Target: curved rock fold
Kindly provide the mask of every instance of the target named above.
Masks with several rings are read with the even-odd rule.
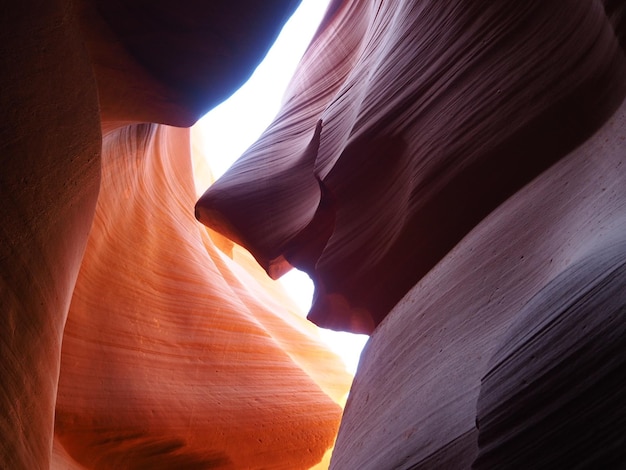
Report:
[[[192,164],[203,161],[187,128],[246,79],[268,48],[297,1],[27,0],[5,3],[0,21],[0,197],[0,468],[21,469],[352,469],[623,468],[626,462],[625,406],[626,222],[626,3],[622,0],[495,0],[333,0],[291,81],[277,117],[253,146],[197,200]],[[300,316],[275,279],[293,267],[307,271],[317,286],[308,319],[327,328],[371,334],[352,385],[338,357],[321,342],[316,327]]]
[[[324,122],[314,169],[332,199],[336,214],[332,233],[317,259],[303,265],[318,287],[309,319],[324,327],[370,333],[412,286],[434,266],[477,223],[521,187],[584,141],[613,113],[624,94],[624,58],[613,27],[601,3],[560,2],[499,2],[477,6],[460,0],[446,3],[400,1],[375,3],[347,2],[334,13],[332,35],[319,34],[309,47],[285,99],[285,106],[270,128],[198,202],[198,212],[221,205],[211,219],[201,219],[213,228],[238,221],[237,235],[258,260],[275,259],[284,254],[282,229],[295,235],[288,209],[294,200],[277,189],[285,185],[299,186],[304,181],[298,171],[284,172],[309,144],[301,133],[319,118]],[[249,222],[241,215],[248,199],[272,208],[265,223]],[[313,81],[303,82],[301,76],[311,69],[322,70],[334,81],[315,94],[304,87],[316,88]],[[304,191],[297,198],[311,197],[309,207],[316,207],[317,194]],[[269,230],[282,234],[270,243],[263,232]],[[343,38],[349,35],[357,37],[344,45]],[[325,61],[314,61],[326,49]]]

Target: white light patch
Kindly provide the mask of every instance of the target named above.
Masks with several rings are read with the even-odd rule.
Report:
[[[341,357],[348,370],[353,376],[356,372],[361,352],[367,341],[370,336],[364,335],[341,332],[320,328],[319,330],[320,336],[329,347],[330,349]],[[310,308],[314,291],[313,283],[306,273],[294,269],[281,277],[280,280],[288,294],[301,310],[306,313]]]

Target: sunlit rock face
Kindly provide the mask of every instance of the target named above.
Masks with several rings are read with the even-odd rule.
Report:
[[[254,278],[264,274],[260,269],[250,272],[220,251],[192,214],[195,197],[188,130],[154,125],[133,125],[114,130],[104,134],[102,183],[95,218],[65,328],[56,414],[56,433],[65,450],[79,463],[88,468],[309,468],[321,460],[325,451],[332,446],[341,412],[340,403],[350,382],[337,359],[316,340],[315,327],[286,307],[285,296],[264,287]]]
[[[27,469],[327,468],[350,379],[338,358],[322,346],[312,325],[298,316],[284,294],[239,246],[199,224],[193,217],[196,192],[192,180],[190,131],[165,125],[187,126],[239,84],[255,67],[295,4],[290,1],[258,2],[187,2],[184,8],[175,3],[151,2],[27,1],[4,5],[0,22],[1,48],[0,191],[4,201],[0,209],[0,469]],[[209,19],[221,29],[195,27]],[[207,76],[207,63],[221,69]]]
[[[317,287],[309,318],[321,326],[370,334],[345,410],[331,464],[332,469],[623,468],[626,460],[623,395],[626,391],[624,344],[626,228],[626,70],[623,2],[535,1],[353,1],[335,1],[297,70],[276,120],[235,165],[198,200],[195,213],[201,221],[246,246],[268,273],[276,277],[293,265],[308,271]]]

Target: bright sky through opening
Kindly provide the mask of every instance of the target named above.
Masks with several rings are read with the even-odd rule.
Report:
[[[211,170],[215,178],[221,176],[244,151],[255,142],[277,114],[286,88],[300,60],[320,23],[329,2],[328,0],[303,0],[300,6],[284,27],[275,43],[249,80],[230,98],[215,108],[198,122],[197,127],[201,130],[204,152],[208,159]],[[356,335],[320,329],[320,335],[330,348],[342,357],[349,371],[355,373],[361,351],[368,337],[364,335]],[[305,314],[309,309],[313,293],[313,285],[307,275],[294,269],[282,277],[281,281],[288,293]]]

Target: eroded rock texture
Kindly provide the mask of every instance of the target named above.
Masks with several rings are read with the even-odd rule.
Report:
[[[0,160],[0,273],[0,468],[46,469],[52,445],[54,411],[62,335],[68,308],[94,212],[98,190],[100,166],[100,133],[96,86],[88,56],[81,39],[77,23],[64,1],[27,2],[4,4],[0,18],[0,139],[1,143]],[[30,15],[35,8],[38,15]]]
[[[591,457],[612,446],[612,458],[623,458],[624,440],[623,402],[610,396],[623,396],[624,338],[607,335],[595,322],[624,324],[623,299],[624,284],[613,272],[621,270],[625,245],[623,136],[626,129],[625,106],[594,137],[503,204],[473,230],[399,302],[372,337],[364,353],[343,418],[331,468],[348,468],[362,464],[367,468],[469,468],[477,455],[497,455],[501,460],[477,460],[478,468],[561,468],[571,457],[553,461],[545,451],[560,453],[562,444],[586,439],[587,432],[607,437],[576,449],[580,468],[606,468]],[[573,311],[566,307],[588,301],[587,315],[597,317],[584,323],[569,319]],[[570,419],[555,426],[553,412],[568,407],[571,401],[580,405]],[[587,293],[605,277],[617,283],[592,299]],[[597,358],[611,356],[604,369],[595,370]],[[593,404],[606,399],[615,405],[602,409]],[[366,451],[374,445],[386,450],[373,456]],[[550,434],[553,446],[544,447]],[[511,408],[517,399],[524,405]],[[548,323],[547,331],[537,330]],[[593,414],[592,422],[583,418]]]
[[[506,1],[488,3],[411,1],[367,2],[337,2],[325,29],[318,34],[300,66],[279,117],[264,135],[198,202],[199,218],[245,244],[269,273],[277,275],[290,263],[308,271],[316,281],[317,295],[309,318],[324,327],[371,332],[403,295],[476,224],[524,184],[581,143],[615,110],[623,95],[624,56],[601,2],[533,2],[522,5]],[[253,204],[259,209],[253,218],[242,208]],[[315,130],[318,120],[324,122],[320,137]]]
[[[267,131],[197,203],[197,218],[246,246],[272,277],[294,265],[309,272],[317,286],[310,319],[323,327],[371,333],[344,414],[331,465],[333,469],[530,468],[622,468],[626,450],[624,339],[623,259],[626,252],[626,121],[625,110],[624,3],[595,1],[355,1],[336,1],[297,70],[281,111]]]
[[[62,445],[78,463],[88,468],[309,468],[321,460],[325,451],[332,445],[349,378],[337,360],[316,341],[314,326],[285,307],[285,298],[260,285],[254,274],[219,251],[205,230],[193,218],[195,196],[192,175],[189,130],[153,125],[134,125],[112,130],[104,135],[102,185],[95,218],[65,328],[56,414],[56,433]]]
[[[322,346],[312,325],[296,315],[285,296],[240,247],[201,226],[193,217],[196,194],[192,177],[190,131],[165,125],[187,126],[237,86],[253,70],[296,3],[291,1],[251,2],[77,2],[45,0],[3,4],[0,29],[2,57],[0,80],[1,125],[0,216],[0,469],[181,468],[326,468],[350,380],[337,357]]]
[[[195,222],[189,131],[169,126],[187,126],[241,83],[260,58],[297,2],[211,2],[26,0],[5,5],[0,20],[2,138],[0,276],[0,468],[64,468],[303,468],[327,466],[349,378],[316,339],[314,329],[297,316],[236,242],[246,247],[272,278],[295,266],[310,272],[317,285],[310,320],[330,328],[372,333],[346,407],[330,465],[333,469],[623,468],[626,455],[625,383],[626,115],[625,3],[620,1],[334,0],[294,77],[279,115],[256,144],[195,204],[195,215],[212,229],[206,230]]]

